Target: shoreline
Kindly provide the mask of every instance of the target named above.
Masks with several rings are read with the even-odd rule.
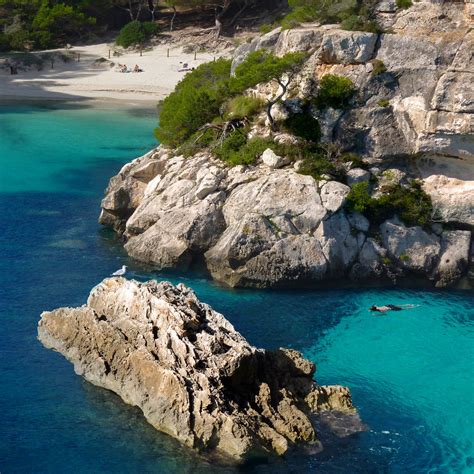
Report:
[[[156,111],[159,103],[155,100],[148,100],[117,98],[85,97],[81,97],[81,96],[66,98],[47,95],[46,96],[0,95],[0,106],[14,104],[25,104],[29,105],[37,103],[38,104],[45,103],[68,104],[72,106],[77,105],[81,105],[93,107],[108,108],[124,107],[131,108],[138,108],[152,112]]]
[[[179,81],[183,79],[187,71],[182,70],[185,64],[188,70],[228,54],[228,50],[215,55],[207,52],[201,52],[196,55],[182,52],[182,46],[162,44],[143,51],[120,51],[119,55],[108,58],[114,47],[106,42],[92,45],[73,47],[67,50],[59,49],[30,53],[38,56],[44,53],[56,53],[73,58],[65,62],[58,58],[54,63],[54,70],[45,59],[39,70],[37,66],[24,70],[20,69],[18,75],[11,75],[8,68],[2,64],[10,55],[0,55],[0,101],[30,101],[35,100],[68,101],[94,101],[136,104],[137,107],[155,105],[172,92]],[[136,73],[131,72],[123,73],[117,71],[118,63],[127,65],[129,70],[138,65],[142,72]],[[80,62],[75,61],[75,57],[80,58]]]

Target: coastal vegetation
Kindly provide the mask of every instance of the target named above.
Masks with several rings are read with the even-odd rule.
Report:
[[[304,53],[289,53],[280,58],[264,51],[258,51],[249,55],[246,61],[237,67],[234,76],[230,74],[231,62],[224,59],[200,66],[185,77],[177,86],[174,92],[161,103],[160,126],[154,131],[159,141],[169,146],[180,146],[190,139],[195,146],[199,142],[204,146],[215,148],[211,143],[214,137],[215,145],[219,143],[221,156],[229,156],[225,149],[236,152],[238,143],[242,146],[246,143],[240,129],[238,134],[237,129],[245,128],[249,123],[249,119],[265,106],[267,117],[272,128],[277,127],[272,115],[272,107],[278,103],[286,92],[291,80],[301,66],[305,57]],[[261,83],[276,80],[282,90],[266,101],[249,96],[243,95],[244,91]],[[187,143],[185,148],[195,150],[196,148]],[[235,162],[236,160],[224,159],[224,161]]]
[[[317,104],[322,108],[328,107],[337,108],[347,108],[350,100],[356,91],[353,83],[349,78],[333,74],[326,74],[321,78],[319,90],[316,100]]]
[[[157,25],[152,22],[141,22],[137,20],[134,20],[123,27],[120,32],[116,40],[117,45],[127,48],[131,46],[137,45],[141,45],[151,38],[151,37],[157,33],[158,29]]]
[[[342,29],[374,32],[379,32],[380,28],[377,24],[375,20],[374,10],[377,3],[377,0],[334,0],[330,1],[324,0],[287,0],[291,11],[281,21],[281,26],[285,29],[292,28],[304,22],[318,21],[324,24],[335,23],[341,23]]]
[[[361,182],[353,185],[347,199],[347,205],[349,209],[363,214],[368,218],[370,222],[378,225],[397,214],[404,223],[411,226],[418,225],[423,227],[431,223],[433,210],[430,197],[423,190],[420,182],[416,180],[412,180],[408,186],[402,186],[398,184],[389,185],[377,198],[370,195],[368,182]]]

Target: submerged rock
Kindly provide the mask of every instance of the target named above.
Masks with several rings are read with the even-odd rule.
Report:
[[[217,451],[238,459],[261,453],[283,454],[295,443],[314,443],[317,437],[312,413],[325,410],[354,411],[348,389],[340,386],[319,386],[313,379],[315,365],[296,351],[283,349],[268,351],[251,346],[223,316],[198,300],[193,291],[183,285],[174,286],[169,283],[152,281],[141,283],[120,278],[105,279],[93,289],[85,306],[77,308],[63,308],[42,314],[38,327],[38,337],[45,347],[58,351],[74,364],[75,372],[93,384],[114,391],[127,403],[139,407],[147,419],[155,428],[176,438],[187,446],[202,451]]]

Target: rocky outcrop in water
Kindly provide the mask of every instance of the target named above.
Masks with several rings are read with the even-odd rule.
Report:
[[[114,391],[127,403],[139,407],[149,422],[157,429],[174,437],[189,447],[202,451],[215,451],[238,459],[261,453],[284,453],[295,443],[314,443],[317,437],[312,416],[315,412],[330,410],[354,412],[348,389],[340,386],[319,386],[314,381],[315,365],[296,351],[283,349],[268,351],[251,346],[223,316],[198,300],[192,291],[184,286],[151,281],[143,284],[121,278],[105,280],[92,290],[86,305],[78,308],[63,308],[42,314],[38,327],[38,336],[43,345],[59,352],[74,364],[75,372],[93,384]]]
[[[398,280],[407,274],[432,280],[439,286],[450,286],[466,272],[471,234],[468,230],[445,230],[438,224],[428,231],[418,227],[407,227],[396,218],[374,228],[362,214],[348,212],[344,205],[351,187],[336,181],[316,180],[309,176],[301,175],[290,165],[276,169],[265,164],[249,168],[241,166],[230,168],[205,153],[190,158],[170,157],[166,149],[159,149],[129,164],[112,180],[102,205],[101,222],[116,228],[126,238],[125,249],[135,259],[159,268],[180,266],[186,268],[195,261],[203,261],[215,280],[231,286],[264,287],[314,284],[344,278],[356,281],[389,279]],[[463,243],[449,261],[459,271],[449,272],[442,270],[443,243],[449,235],[460,235]],[[147,168],[160,171],[154,176],[135,172]]]
[[[288,52],[307,50],[309,57],[288,97],[275,107],[275,119],[284,117],[316,95],[320,78],[329,72],[349,77],[358,90],[349,109],[312,108],[311,112],[319,121],[324,141],[330,142],[341,151],[355,153],[364,159],[367,170],[355,166],[347,170],[344,184],[331,178],[316,180],[298,173],[299,165],[267,149],[256,166],[229,168],[208,153],[201,153],[189,158],[179,157],[175,151],[159,148],[127,165],[111,180],[102,204],[101,223],[115,228],[124,237],[126,252],[135,259],[161,268],[203,263],[215,279],[228,285],[256,287],[306,285],[344,279],[356,281],[399,281],[406,277],[424,278],[439,286],[453,285],[465,275],[472,260],[471,231],[474,225],[474,161],[473,96],[474,72],[471,52],[474,46],[469,5],[458,2],[436,3],[421,0],[407,10],[399,10],[394,2],[380,2],[379,17],[393,33],[381,34],[344,31],[334,25],[302,27],[283,31],[277,29],[239,47],[234,54],[234,68],[251,52],[265,47],[280,56]],[[409,178],[420,178],[433,203],[433,227],[407,227],[395,215],[379,227],[361,215],[348,212],[345,203],[351,187],[360,182],[379,183],[375,193],[387,182],[406,183]],[[264,98],[273,90],[267,83],[251,91]],[[279,133],[274,139],[298,144],[294,137]],[[268,130],[254,125],[250,134],[268,135]],[[452,249],[453,234],[460,244],[455,253]]]

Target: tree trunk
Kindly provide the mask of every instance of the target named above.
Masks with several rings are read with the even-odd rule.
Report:
[[[155,20],[155,5],[153,0],[148,0],[148,8],[151,15],[151,19],[153,23]]]
[[[215,20],[216,38],[219,38],[222,32],[222,26],[223,28],[222,19],[223,17],[229,8],[231,4],[231,0],[224,0],[224,2],[221,6],[221,8],[220,12],[217,12],[217,8],[216,7]]]
[[[173,15],[170,22],[170,32],[174,31],[173,30],[175,18],[177,14],[177,11],[175,6],[173,6]]]
[[[274,105],[280,101],[286,93],[289,85],[291,81],[291,77],[289,77],[286,85],[282,80],[278,79],[276,80],[282,89],[282,92],[278,96],[267,102],[266,114],[271,127],[272,131],[276,131],[277,129],[276,123],[272,116],[271,111]]]

